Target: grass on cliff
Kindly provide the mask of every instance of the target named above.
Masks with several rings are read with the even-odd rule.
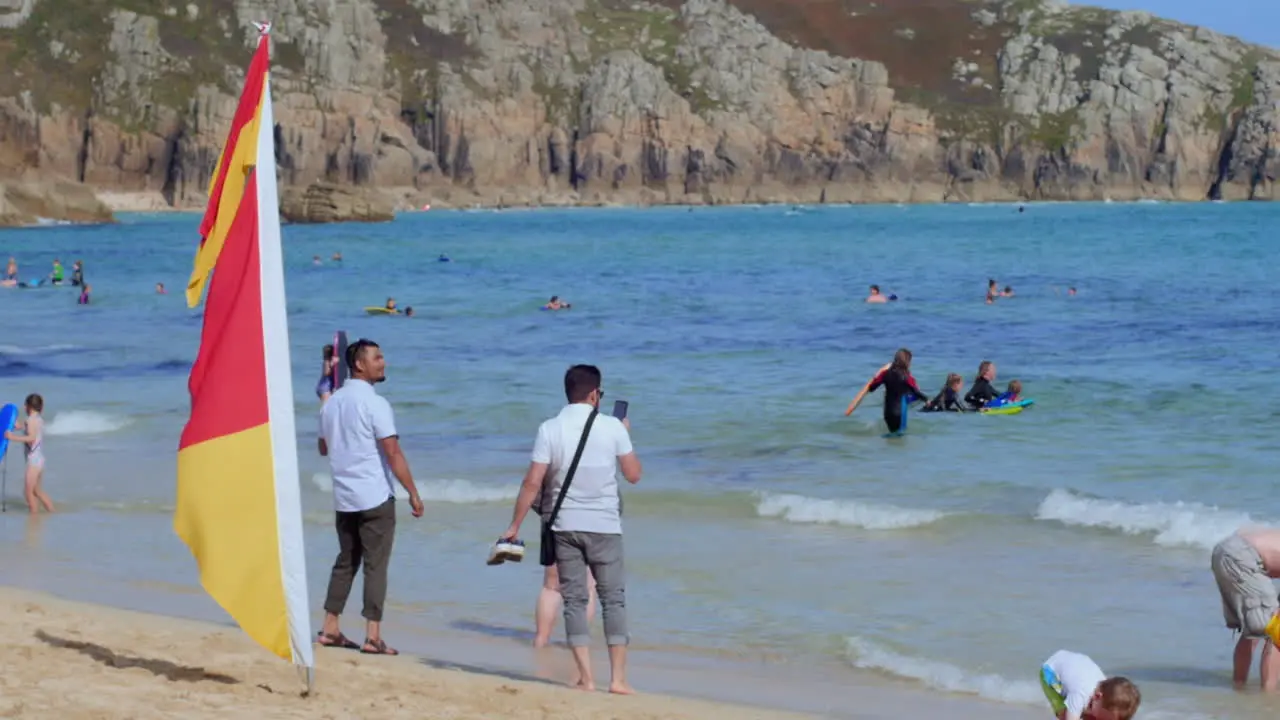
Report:
[[[442,63],[461,65],[478,57],[478,53],[463,38],[428,27],[423,21],[423,14],[411,0],[373,0],[378,18],[386,37],[386,50],[388,65],[395,75],[391,80],[400,92],[402,107],[417,110],[426,102],[436,96]],[[464,81],[469,77],[463,72]]]
[[[37,109],[46,113],[54,104],[75,112],[93,111],[116,120],[127,130],[146,120],[152,103],[185,110],[200,85],[211,85],[236,94],[252,50],[252,36],[237,24],[234,0],[203,0],[193,3],[198,13],[193,17],[187,12],[187,3],[169,3],[162,0],[38,0],[28,21],[16,30],[0,32],[0,54],[4,58],[6,72],[0,74],[0,95],[14,95],[28,90]],[[105,105],[98,89],[103,74],[115,59],[110,44],[117,13],[124,11],[157,18],[158,42],[168,58],[153,58],[157,75],[153,82],[145,83],[132,103]],[[302,71],[302,52],[288,43],[277,39],[273,46],[277,66],[296,72]]]
[[[608,53],[621,49],[631,49],[647,62],[660,69],[673,91],[685,98],[696,114],[723,107],[722,103],[700,86],[694,78],[694,68],[679,57],[676,51],[682,37],[683,27],[678,12],[670,7],[620,0],[588,0],[585,8],[576,15],[584,34],[589,36],[591,58],[577,59],[579,71],[584,71]]]

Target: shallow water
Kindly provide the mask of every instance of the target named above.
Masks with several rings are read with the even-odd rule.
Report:
[[[483,567],[487,543],[504,528],[538,421],[559,410],[562,369],[581,360],[602,366],[609,400],[627,398],[647,477],[625,497],[631,605],[636,645],[682,652],[821,659],[1012,704],[1042,704],[1033,673],[1060,646],[1089,653],[1108,671],[1133,676],[1154,711],[1241,719],[1273,714],[1278,701],[1228,690],[1230,639],[1207,566],[1209,547],[1244,521],[1280,520],[1275,492],[1280,291],[1269,277],[1280,256],[1273,231],[1280,209],[1270,205],[1049,205],[1003,206],[429,212],[377,226],[287,227],[286,262],[313,604],[318,606],[334,547],[324,464],[312,454],[318,348],[338,329],[380,341],[391,363],[385,386],[429,508],[426,519],[402,521],[391,589],[398,622],[522,637],[538,581],[537,567]],[[71,289],[0,290],[0,400],[40,391],[49,405],[48,490],[76,518],[72,538],[61,521],[33,539],[11,527],[7,581],[68,572],[85,582],[146,583],[158,593],[191,592],[195,568],[170,530],[175,446],[187,410],[186,376],[198,342],[201,317],[182,303],[198,217],[134,215],[112,228],[46,228],[0,232],[0,255],[17,255],[25,277],[42,273],[54,257],[85,260],[95,304],[80,308]],[[854,390],[901,345],[914,350],[916,379],[932,394],[951,370],[970,378],[982,358],[998,362],[1000,384],[1019,377],[1036,406],[1014,417],[912,415],[907,437],[885,440],[876,395],[851,419],[841,415]],[[419,312],[414,319],[366,316],[361,310],[390,296]],[[981,302],[987,276],[1016,288],[1017,296],[988,307]],[[883,307],[859,302],[872,281],[903,298]],[[553,292],[575,304],[569,313],[536,311]],[[310,263],[339,250],[344,262]]]

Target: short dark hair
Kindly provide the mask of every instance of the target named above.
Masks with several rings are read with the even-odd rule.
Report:
[[[43,412],[43,399],[41,395],[33,393],[27,396],[24,401],[25,407],[36,412]]]
[[[875,284],[870,285],[870,289],[878,293],[880,291],[880,287]]]
[[[566,372],[564,378],[565,394],[569,403],[579,403],[585,401],[591,392],[600,389],[603,376],[597,366],[581,364],[570,367]]]
[[[356,360],[363,355],[364,351],[368,348],[377,348],[381,347],[375,342],[364,338],[360,338],[349,345],[346,351],[346,361],[349,372],[355,373],[356,367]]]

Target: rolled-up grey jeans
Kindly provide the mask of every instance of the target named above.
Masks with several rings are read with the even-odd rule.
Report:
[[[622,535],[570,531],[566,532],[556,531],[557,567],[563,604],[563,611],[568,644],[572,647],[588,646],[590,642],[590,628],[586,617],[590,594],[589,581],[594,576],[603,617],[607,646],[629,645],[625,598],[625,573]]]

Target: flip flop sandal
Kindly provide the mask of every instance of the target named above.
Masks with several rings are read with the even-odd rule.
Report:
[[[382,639],[375,641],[366,640],[365,644],[360,650],[362,654],[395,656],[399,654],[397,650],[388,647]]]
[[[324,647],[332,647],[342,649],[360,649],[358,645],[341,633],[334,635],[330,635],[323,632],[319,632],[317,638],[317,643]]]

